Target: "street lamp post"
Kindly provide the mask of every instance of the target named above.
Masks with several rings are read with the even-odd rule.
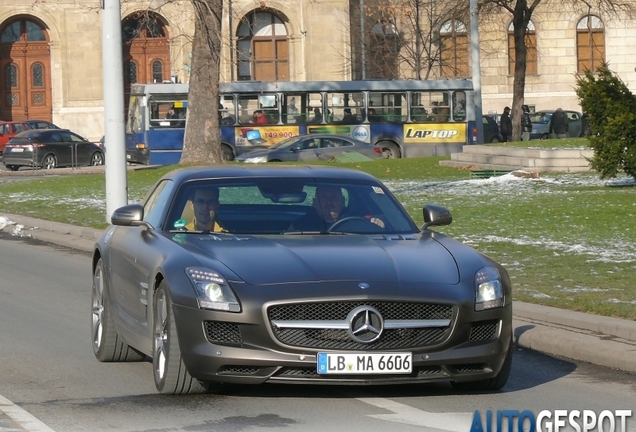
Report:
[[[481,80],[480,61],[479,38],[479,20],[477,0],[470,0],[470,14],[471,44],[472,78],[474,93],[474,103],[475,117],[477,132],[477,143],[483,145],[484,141],[482,111]]]
[[[121,9],[120,0],[102,0],[102,46],[103,68],[104,118],[105,139],[104,144],[105,158],[106,222],[110,223],[111,216],[116,209],[128,203],[125,143],[124,116],[124,99],[121,22]]]

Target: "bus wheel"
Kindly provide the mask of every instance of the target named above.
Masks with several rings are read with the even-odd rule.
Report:
[[[387,141],[383,141],[376,144],[382,148],[384,159],[393,159],[400,158],[401,156],[399,148],[395,144]]]
[[[229,146],[225,145],[222,145],[222,157],[224,161],[233,161],[235,158],[234,154],[232,150]]]

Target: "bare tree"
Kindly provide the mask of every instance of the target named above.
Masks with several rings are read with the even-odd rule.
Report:
[[[426,79],[438,75],[441,68],[443,43],[439,30],[443,23],[451,19],[464,17],[467,12],[466,3],[456,0],[389,0],[380,2],[367,2],[364,7],[365,32],[361,32],[358,23],[359,6],[351,5],[351,20],[352,40],[359,41],[353,43],[353,52],[357,54],[356,62],[361,63],[360,53],[354,48],[364,45],[367,55],[365,63],[370,78],[402,78],[406,75],[419,80]]]
[[[223,161],[222,154],[219,124],[219,81],[220,61],[222,45],[222,26],[223,0],[192,0],[195,13],[195,29],[193,42],[192,63],[190,74],[190,80],[187,117],[183,151],[180,164],[200,163],[219,163]]]
[[[592,0],[593,4],[585,0],[481,0],[480,7],[480,14],[487,16],[495,15],[500,17],[503,12],[508,12],[512,17],[515,58],[515,65],[513,85],[513,101],[512,112],[521,114],[525,96],[525,85],[527,52],[526,37],[528,26],[534,12],[539,5],[556,10],[563,10],[568,7],[574,9],[585,6],[589,12],[601,13],[621,19],[634,14],[636,5],[630,0],[621,1],[615,0]],[[518,142],[521,138],[521,115],[513,115],[513,140]]]

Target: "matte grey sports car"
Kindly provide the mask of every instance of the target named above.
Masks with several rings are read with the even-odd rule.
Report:
[[[250,165],[179,169],[166,174],[148,193],[142,204],[131,204],[114,211],[111,225],[96,244],[93,256],[92,329],[94,355],[102,362],[140,361],[152,357],[155,384],[160,393],[179,394],[206,392],[213,383],[251,383],[385,384],[445,381],[466,389],[497,390],[506,385],[512,362],[512,303],[510,282],[506,269],[486,256],[429,228],[452,223],[451,213],[440,206],[423,206],[424,225],[419,229],[390,191],[378,179],[358,171],[327,167],[279,167]]]

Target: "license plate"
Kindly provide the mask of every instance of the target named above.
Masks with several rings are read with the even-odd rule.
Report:
[[[24,152],[24,149],[22,148],[13,148],[12,147],[11,152]]]
[[[317,359],[317,372],[320,374],[407,374],[412,372],[412,353],[327,353],[323,352],[318,354]]]
[[[126,157],[127,159],[131,159],[131,155],[129,154],[127,154]]]

